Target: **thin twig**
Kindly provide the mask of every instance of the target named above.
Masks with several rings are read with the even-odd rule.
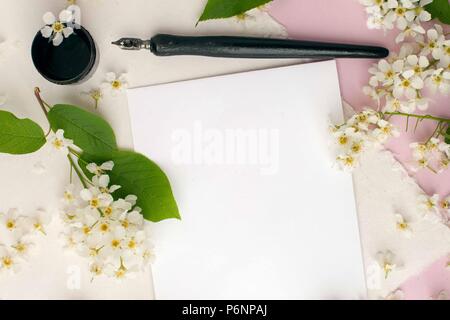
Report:
[[[416,119],[424,120],[426,119],[431,120],[448,123],[450,124],[450,119],[428,115],[424,115],[412,114],[400,112],[384,112],[385,115],[393,115],[400,116],[418,118]]]
[[[68,157],[70,163],[80,180],[84,188],[87,188],[87,185],[85,179],[79,169],[76,165],[73,159],[69,153],[67,156],[67,159]]]
[[[40,95],[40,89],[37,87],[36,86],[34,93],[35,91],[35,95],[40,105],[42,110],[47,118],[48,118],[48,112],[46,108],[46,104],[42,99]]]

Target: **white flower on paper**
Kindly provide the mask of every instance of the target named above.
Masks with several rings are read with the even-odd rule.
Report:
[[[0,213],[0,274],[3,272],[17,272],[21,263],[25,262],[33,252],[36,247],[35,241],[37,237],[42,235],[35,226],[38,220],[43,227],[44,223],[34,217],[30,217],[21,215],[18,209],[10,209],[6,214]]]
[[[73,142],[73,140],[67,139],[64,136],[64,130],[60,129],[56,131],[56,132],[50,140],[52,146],[57,150],[66,155],[69,153],[69,148],[74,147]]]
[[[409,221],[406,220],[403,216],[403,215],[397,213],[396,215],[395,213],[396,226],[397,230],[399,230],[405,237],[410,238],[412,234],[412,229],[411,229]]]
[[[340,155],[336,158],[338,165],[339,163],[340,168],[344,170],[345,171],[350,171],[354,169],[357,165],[357,161],[354,156],[350,155]]]
[[[127,262],[122,258],[120,258],[114,262],[107,265],[104,272],[109,276],[117,279],[118,280],[122,280],[134,277],[135,273],[139,271],[139,270],[134,264],[131,268],[126,267]]]
[[[425,218],[433,222],[439,221],[440,219],[439,212],[438,208],[439,196],[438,194],[434,194],[433,196],[424,195],[420,195],[418,199],[419,204],[419,208],[421,211],[424,217]]]
[[[46,235],[46,231],[45,229],[46,227],[49,223],[51,219],[50,220],[50,215],[45,211],[41,209],[39,211],[38,209],[34,216],[28,218],[27,220],[30,225],[35,232],[39,232],[45,235]]]
[[[404,292],[402,290],[398,289],[390,293],[386,296],[385,300],[404,300]]]
[[[43,20],[46,25],[41,30],[42,36],[51,40],[54,46],[59,46],[63,42],[64,38],[67,38],[74,33],[74,28],[68,25],[73,24],[74,18],[71,11],[67,10],[62,10],[59,15],[59,21],[52,12],[48,12],[43,15]]]
[[[18,257],[24,260],[27,260],[31,254],[32,250],[35,246],[35,244],[30,240],[30,236],[23,236],[20,238],[15,240],[11,245],[11,247],[15,253]]]
[[[14,208],[15,209],[10,209],[6,214],[2,213],[0,213],[0,221],[3,226],[9,231],[13,231],[17,229],[19,227],[19,223],[23,220],[24,217],[19,215],[19,214],[18,210]]]
[[[114,72],[110,72],[106,74],[106,82],[101,86],[104,88],[110,91],[114,95],[118,94],[116,93],[122,91],[128,87],[128,84],[127,79],[125,74],[118,75]]]
[[[0,272],[5,271],[13,272],[17,272],[18,270],[18,263],[14,254],[11,250],[4,247],[0,247]]]
[[[382,269],[384,276],[385,280],[396,268],[400,267],[400,265],[395,256],[390,250],[383,252],[378,252],[376,255],[376,260],[381,269]]]

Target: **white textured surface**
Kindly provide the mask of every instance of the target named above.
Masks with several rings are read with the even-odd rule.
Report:
[[[107,71],[127,72],[130,84],[136,86],[167,82],[277,65],[288,62],[214,59],[194,57],[158,58],[147,52],[126,52],[112,46],[110,42],[125,35],[148,38],[158,32],[181,34],[246,34],[284,36],[284,30],[265,14],[254,20],[244,23],[238,23],[231,20],[202,24],[195,28],[195,23],[205,2],[196,0],[77,0],[82,9],[82,24],[92,33],[100,52],[100,63],[93,77],[81,85],[61,87],[47,82],[37,73],[31,61],[30,50],[32,39],[43,25],[42,16],[47,11],[59,12],[65,4],[65,0],[0,0],[0,43],[0,93],[8,94],[9,102],[3,109],[7,109],[22,117],[29,117],[46,127],[46,121],[33,95],[33,88],[38,85],[48,103],[69,103],[91,107],[91,101],[81,94],[101,84]],[[131,298],[146,299],[154,297],[150,272],[140,275],[138,279],[118,284],[113,281],[98,280],[91,284],[85,260],[64,255],[57,240],[60,231],[59,222],[56,217],[39,253],[17,276],[0,278],[0,298],[111,298],[124,299]],[[69,179],[69,169],[65,159],[59,155],[49,155],[48,150],[44,149],[34,154],[21,157],[0,155],[0,211],[19,206],[25,214],[42,207],[56,214],[62,189]],[[132,147],[126,96],[115,98],[106,98],[98,110],[111,124],[115,130],[120,147]],[[81,286],[79,290],[70,290],[67,285],[73,265],[81,267]],[[36,175],[35,164],[42,162],[47,167],[43,175]]]
[[[425,193],[406,172],[402,165],[394,158],[391,152],[384,150],[370,150],[363,155],[360,167],[354,171],[354,181],[360,229],[363,246],[363,251],[366,268],[366,277],[368,281],[369,296],[373,298],[384,297],[399,286],[408,278],[418,274],[427,266],[446,255],[450,250],[450,229],[440,222],[435,223],[423,218],[418,208],[418,196]],[[391,250],[398,259],[402,266],[391,273],[387,279],[376,271],[376,265],[375,256],[377,252]],[[397,229],[394,214],[400,213],[408,220],[413,231],[411,238],[407,238]],[[344,104],[348,113],[350,107],[348,104]]]

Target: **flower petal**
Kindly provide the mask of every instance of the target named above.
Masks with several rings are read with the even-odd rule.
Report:
[[[49,26],[46,26],[41,29],[41,33],[44,38],[50,38],[53,33],[53,29]]]
[[[73,32],[73,28],[69,27],[67,27],[63,29],[63,34],[65,38],[68,38],[72,33],[73,35],[74,30]]]
[[[116,74],[113,72],[108,72],[106,75],[106,80],[109,82],[115,81],[117,78]]]
[[[60,33],[56,33],[53,39],[53,44],[54,46],[58,46],[62,43],[64,38],[62,34]]]
[[[43,20],[46,25],[51,25],[56,22],[56,18],[54,14],[51,12],[46,12],[43,16]]]
[[[110,180],[110,179],[108,175],[103,175],[98,179],[98,183],[100,187],[107,188],[109,184]]]
[[[85,201],[90,201],[92,198],[92,194],[88,189],[84,189],[80,191],[80,197]]]
[[[68,23],[73,21],[73,15],[71,11],[67,10],[64,10],[60,12],[59,16],[59,20],[63,23]]]

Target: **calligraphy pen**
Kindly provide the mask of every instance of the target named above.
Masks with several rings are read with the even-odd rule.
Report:
[[[135,38],[123,38],[111,43],[125,50],[148,50],[157,56],[166,56],[189,55],[231,58],[264,58],[269,59],[292,58],[383,58],[389,55],[388,49],[381,47],[360,45],[305,41],[249,37],[225,36],[203,36],[197,37],[183,36],[179,36],[164,34],[159,34],[148,40],[143,40]]]

